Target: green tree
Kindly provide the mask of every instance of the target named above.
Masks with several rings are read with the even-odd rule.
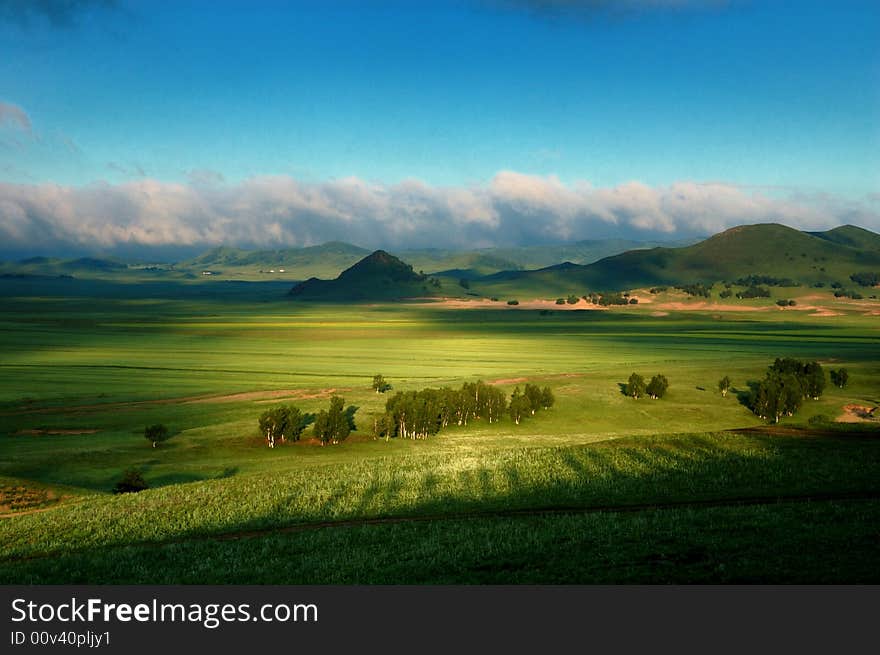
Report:
[[[731,379],[726,374],[718,383],[718,388],[722,396],[725,398],[731,387]]]
[[[162,424],[155,424],[146,427],[144,431],[144,437],[152,443],[152,447],[157,448],[158,444],[169,439],[171,435],[167,427]]]
[[[818,362],[814,361],[804,365],[802,376],[805,395],[817,401],[824,390],[826,382],[823,368]]]
[[[373,377],[372,388],[378,393],[384,393],[392,388],[387,382],[381,374],[377,374]]]
[[[268,446],[273,449],[277,442],[285,443],[289,439],[296,441],[300,438],[306,426],[307,420],[306,416],[297,407],[280,405],[263,412],[259,419],[259,428],[260,434],[265,436]]]
[[[548,409],[552,407],[555,403],[555,397],[552,391],[548,385],[542,389],[541,394],[541,405],[544,409]]]
[[[643,377],[635,372],[631,374],[631,375],[626,386],[626,394],[634,398],[639,398],[646,393],[646,385]]]
[[[523,396],[528,400],[529,413],[533,416],[542,406],[542,392],[538,386],[526,383]]]
[[[832,383],[836,386],[840,388],[845,388],[848,382],[849,377],[848,372],[846,368],[841,368],[837,370],[830,370],[830,376]]]
[[[511,419],[517,425],[530,413],[530,404],[527,398],[520,393],[519,387],[516,387],[513,393],[512,393],[508,408]]]
[[[322,445],[329,443],[335,444],[344,439],[350,434],[353,426],[353,415],[357,408],[350,407],[346,410],[344,406],[344,398],[334,395],[330,400],[329,410],[321,410],[316,417],[313,430],[315,437],[319,439]]]
[[[668,380],[665,375],[659,374],[653,376],[646,388],[647,394],[653,399],[658,399],[663,397],[668,387]]]

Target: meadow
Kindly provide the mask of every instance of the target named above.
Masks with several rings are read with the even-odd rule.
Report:
[[[272,285],[177,285],[90,287],[86,282],[5,282],[0,323],[0,490],[5,517],[0,522],[0,581],[10,582],[414,582],[460,582],[877,581],[880,450],[876,422],[835,424],[846,404],[876,405],[880,396],[880,347],[876,318],[865,305],[827,298],[835,317],[802,311],[719,311],[677,296],[657,298],[684,307],[664,314],[640,305],[603,311],[444,308],[431,303],[336,304],[291,302]],[[373,440],[369,433],[387,398],[369,387],[378,372],[398,391],[485,379],[509,392],[526,381],[553,388],[557,405],[522,424],[477,422],[422,440]],[[776,356],[814,359],[851,372],[846,389],[831,387],[778,428],[768,428],[739,398]],[[357,407],[355,432],[341,444],[323,447],[307,441],[270,450],[256,432],[259,413],[281,401],[315,413],[336,393]],[[671,387],[663,400],[628,399],[619,387],[632,372],[667,374]],[[140,469],[151,488],[138,494],[111,494],[124,469]],[[143,436],[144,425],[166,423],[174,436],[154,450]],[[715,386],[724,374],[733,378],[733,392],[723,399]]]

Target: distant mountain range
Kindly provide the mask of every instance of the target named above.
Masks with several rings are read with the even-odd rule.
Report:
[[[210,249],[195,257],[180,260],[175,263],[144,263],[143,258],[150,252],[140,253],[139,261],[113,256],[96,256],[67,259],[55,257],[33,257],[0,264],[0,273],[39,276],[73,275],[79,277],[118,278],[200,278],[204,275],[241,280],[287,279],[292,281],[312,278],[332,278],[369,254],[370,250],[339,241],[309,247],[266,250],[250,250],[223,246]],[[391,253],[411,265],[415,271],[470,279],[508,270],[536,269],[565,261],[587,264],[607,256],[634,249],[650,248],[661,244],[657,242],[612,239],[581,241],[569,244],[533,246],[516,248],[493,248],[461,251],[434,249],[396,250]],[[664,245],[683,245],[691,242],[672,242]]]
[[[535,270],[511,270],[456,280],[458,270],[430,276],[416,274],[411,266],[383,251],[373,253],[345,271],[335,281],[310,280],[293,288],[291,295],[298,298],[337,300],[343,299],[398,298],[431,295],[478,295],[482,297],[517,294],[545,297],[571,294],[582,295],[589,291],[613,291],[661,285],[671,286],[736,280],[750,276],[761,276],[807,284],[840,282],[852,286],[849,277],[852,273],[880,271],[880,235],[854,226],[842,226],[826,232],[803,232],[776,224],[762,224],[733,228],[695,244],[677,248],[661,247],[628,251],[585,265],[567,262]]]
[[[704,240],[674,247],[627,241],[584,241],[568,245],[463,251],[413,250],[394,253],[367,250],[341,241],[297,249],[251,251],[226,247],[215,248],[197,257],[174,264],[131,264],[116,258],[88,257],[67,260],[39,256],[0,265],[0,277],[69,277],[124,282],[156,282],[182,280],[288,281],[293,285],[291,295],[303,299],[385,299],[435,295],[495,297],[554,297],[598,291],[614,291],[654,286],[672,286],[734,280],[754,275],[794,280],[802,284],[835,283],[852,286],[848,276],[859,272],[880,273],[880,235],[856,226],[844,226],[821,232],[804,232],[774,223],[735,227]]]

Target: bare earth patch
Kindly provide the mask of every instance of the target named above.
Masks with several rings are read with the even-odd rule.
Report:
[[[489,384],[495,385],[504,384],[515,384],[525,382],[529,379],[525,377],[517,377],[515,378],[510,378],[493,380]]]
[[[217,396],[207,396],[184,399],[178,401],[187,404],[219,403],[251,401],[262,402],[270,402],[282,399],[294,399],[298,400],[326,398],[335,393],[340,392],[350,391],[350,388],[342,389],[329,388],[318,390],[282,390],[260,391],[242,392]]]
[[[54,492],[47,489],[33,488],[22,485],[0,486],[0,517],[9,516],[17,516],[22,514],[45,510],[63,500]]]
[[[875,420],[878,415],[877,407],[870,407],[853,404],[849,404],[843,407],[843,413],[835,419],[838,423],[857,423]]]
[[[656,305],[658,310],[681,311],[719,311],[742,312],[752,312],[767,311],[771,307],[760,307],[745,305],[720,304],[703,301],[697,301],[693,302],[668,302]]]

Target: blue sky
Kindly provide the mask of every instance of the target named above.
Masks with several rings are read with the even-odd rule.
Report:
[[[96,185],[115,193],[134,188],[166,196],[180,185],[190,194],[226,192],[237,199],[263,178],[283,179],[307,195],[328,194],[328,185],[351,179],[400,201],[400,186],[416,180],[434,193],[492,191],[505,171],[521,175],[525,186],[501,205],[521,207],[523,194],[535,201],[529,183],[543,184],[541,193],[584,193],[583,186],[610,191],[648,186],[665,203],[675,184],[730,185],[747,197],[788,204],[767,218],[792,217],[790,202],[806,208],[804,224],[816,223],[823,211],[831,225],[854,215],[873,226],[880,179],[880,2],[640,0],[568,2],[513,0],[458,2],[80,2],[0,0],[0,180],[20,195],[61,185],[80,213],[86,191],[94,211]],[[672,226],[632,216],[602,221],[601,210],[589,205],[593,220],[647,233],[699,231],[698,226],[671,216]],[[323,237],[314,225],[308,235],[291,221],[282,223],[283,242],[296,244]],[[542,196],[540,220],[558,225],[566,207]],[[558,238],[589,238],[592,233],[585,218],[582,226],[557,232]],[[554,238],[550,227],[534,239]],[[166,198],[161,212],[171,221]]]

